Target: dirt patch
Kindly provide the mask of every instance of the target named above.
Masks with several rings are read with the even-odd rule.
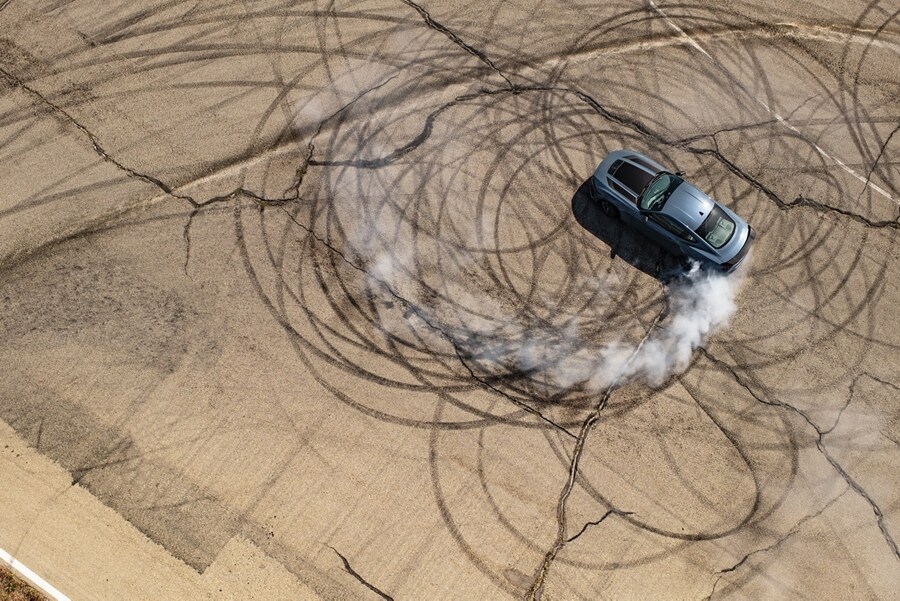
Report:
[[[0,564],[0,601],[47,601],[47,598],[14,573],[4,564]]]

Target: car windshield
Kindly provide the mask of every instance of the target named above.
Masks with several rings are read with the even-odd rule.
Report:
[[[714,248],[718,249],[724,246],[731,238],[735,230],[735,223],[719,206],[715,206],[710,212],[707,217],[696,230],[699,235]]]
[[[639,205],[642,210],[653,211],[660,210],[665,204],[672,192],[682,183],[682,179],[674,175],[667,173],[661,173],[651,180],[642,193]]]

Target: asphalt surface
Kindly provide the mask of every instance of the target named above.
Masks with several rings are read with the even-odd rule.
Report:
[[[7,0],[0,4],[0,409],[8,449],[23,443],[60,468],[67,485],[90,494],[154,547],[144,565],[173,560],[179,574],[225,574],[223,558],[253,557],[246,571],[275,569],[319,598],[893,599],[900,588],[900,221],[900,6],[895,2],[726,2],[708,5],[637,1],[578,5],[568,2],[42,2]],[[654,387],[639,379],[597,387],[579,376],[563,382],[522,359],[524,348],[586,354],[610,344],[637,345],[668,325],[668,258],[646,240],[606,219],[587,199],[585,182],[606,152],[632,147],[675,169],[749,221],[759,233],[729,325],[712,332],[687,366]],[[2,548],[27,546],[56,496],[14,495],[18,479],[9,479],[16,535],[0,533]],[[87,559],[53,580],[86,593],[106,568]],[[267,576],[242,594],[269,598]],[[73,548],[104,547],[103,540],[84,537]],[[30,553],[58,546],[43,536]]]

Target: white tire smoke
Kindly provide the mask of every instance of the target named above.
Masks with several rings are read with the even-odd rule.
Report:
[[[421,302],[414,263],[398,253],[376,253],[368,262],[368,284],[371,290],[389,300],[403,299],[408,303],[403,320],[383,314],[382,325],[387,332],[402,337],[411,330],[426,328],[438,332],[451,343],[470,368],[486,376],[524,376],[537,386],[566,390],[576,387],[591,391],[599,391],[636,380],[655,388],[688,367],[695,350],[703,344],[710,334],[726,325],[736,309],[735,301],[749,262],[749,256],[737,273],[726,275],[702,268],[696,263],[684,274],[665,287],[667,312],[639,344],[618,341],[599,343],[582,336],[578,315],[568,317],[562,325],[528,322],[520,315],[505,315],[497,300],[465,289],[455,290],[453,297],[460,303],[444,311],[439,302]],[[474,307],[485,309],[476,316]],[[495,313],[486,319],[483,314],[491,311]],[[470,307],[470,313],[460,307]]]
[[[701,346],[710,333],[726,325],[736,309],[735,300],[743,279],[743,266],[739,273],[727,275],[707,271],[695,263],[684,276],[667,288],[669,312],[666,317],[641,344],[610,343],[595,348],[579,339],[574,323],[560,332],[530,332],[524,337],[525,343],[518,349],[519,369],[541,376],[544,381],[563,389],[579,385],[589,390],[598,391],[630,381],[641,381],[650,386],[658,386],[672,376],[682,372],[688,367],[694,351]]]

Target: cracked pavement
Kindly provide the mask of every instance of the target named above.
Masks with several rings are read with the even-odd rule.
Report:
[[[701,5],[640,1],[588,7],[561,2],[121,2],[0,1],[0,357],[0,470],[4,483],[0,544],[75,598],[231,598],[828,599],[892,599],[900,588],[900,285],[900,67],[900,21],[891,3],[841,0],[814,7],[757,0]],[[638,346],[666,322],[665,257],[653,245],[609,222],[586,199],[584,183],[605,153],[625,146],[673,167],[747,219],[759,234],[730,326],[712,333],[686,370],[654,388],[629,380],[597,392],[579,381],[560,387],[532,366],[505,360],[537,330],[558,332],[574,352],[614,342]],[[96,578],[112,561],[133,562],[128,580]],[[140,571],[161,576],[162,589],[138,584]]]

